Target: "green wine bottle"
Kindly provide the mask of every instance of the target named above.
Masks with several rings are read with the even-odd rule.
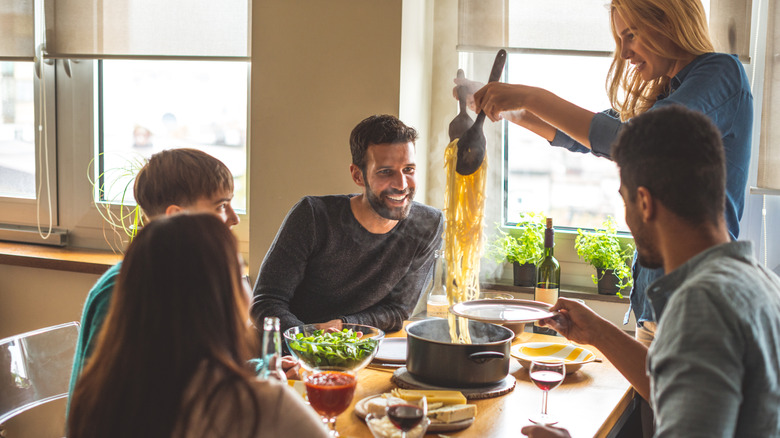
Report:
[[[534,300],[546,303],[552,305],[556,303],[559,296],[560,274],[560,265],[554,256],[554,232],[552,222],[552,218],[547,218],[546,222],[544,251],[544,255],[537,267],[537,277],[534,292]],[[549,328],[539,326],[535,323],[533,329],[534,333],[538,333],[556,335],[555,331]]]

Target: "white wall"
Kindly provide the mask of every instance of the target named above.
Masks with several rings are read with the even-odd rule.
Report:
[[[253,25],[251,90],[250,161],[251,165],[249,210],[250,224],[250,275],[254,276],[286,213],[301,196],[357,192],[358,188],[351,180],[348,169],[351,162],[348,139],[352,128],[366,116],[383,113],[398,115],[399,105],[401,42],[401,0],[368,1],[360,0],[267,0],[253,4]]]
[[[0,339],[40,328],[67,322],[80,320],[83,302],[89,290],[99,277],[96,275],[4,265],[0,264]]]

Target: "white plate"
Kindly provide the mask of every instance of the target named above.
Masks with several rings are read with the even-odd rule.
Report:
[[[450,307],[450,311],[454,314],[465,318],[483,322],[500,324],[507,323],[525,323],[532,322],[551,317],[554,315],[550,310],[551,306],[545,303],[536,301],[515,299],[511,300],[503,299],[486,299],[484,300],[473,300],[455,304]]]
[[[474,422],[474,418],[473,418],[451,423],[443,423],[431,422],[427,429],[427,432],[441,432],[462,430],[470,426]],[[356,403],[354,409],[355,415],[364,420],[368,412],[365,405],[371,400],[377,397],[381,397],[381,394],[363,398]]]
[[[374,363],[381,363],[404,364],[406,363],[407,351],[407,339],[404,337],[400,337],[396,338],[384,338],[380,344],[376,355],[373,360]]]
[[[511,349],[511,355],[519,360],[522,366],[528,369],[532,360],[542,360],[546,358],[559,360],[563,360],[566,366],[566,373],[569,374],[579,370],[585,364],[595,361],[596,357],[594,353],[582,347],[571,344],[566,344],[539,342],[514,345]]]

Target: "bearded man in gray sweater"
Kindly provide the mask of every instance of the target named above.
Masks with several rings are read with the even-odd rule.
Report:
[[[415,144],[417,132],[392,115],[380,115],[366,118],[353,129],[350,138],[352,161],[350,172],[353,180],[363,191],[358,194],[303,197],[288,213],[262,264],[254,289],[251,313],[258,327],[262,327],[263,318],[269,316],[280,317],[282,331],[297,325],[315,323],[322,328],[340,328],[343,323],[367,324],[388,331],[398,331],[411,312],[432,272],[434,261],[434,251],[441,247],[444,216],[439,210],[413,201],[415,190]]]

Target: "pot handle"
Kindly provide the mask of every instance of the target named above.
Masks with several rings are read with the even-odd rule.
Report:
[[[470,360],[476,363],[484,363],[490,360],[495,359],[502,359],[505,357],[505,353],[495,351],[482,351],[478,352],[472,353],[468,356]]]

